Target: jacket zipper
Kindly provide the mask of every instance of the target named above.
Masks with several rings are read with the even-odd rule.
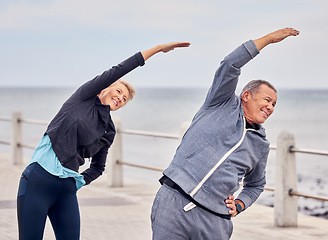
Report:
[[[246,122],[245,117],[243,117],[244,123],[243,135],[242,136],[238,143],[227,152],[219,161],[207,174],[194,189],[190,194],[191,197],[193,197],[199,190],[202,186],[214,172],[227,158],[228,156],[240,146],[244,139],[247,131],[246,126]],[[183,211],[188,211],[195,207],[196,206],[194,203],[190,202],[190,203],[186,205],[183,209],[185,210]]]

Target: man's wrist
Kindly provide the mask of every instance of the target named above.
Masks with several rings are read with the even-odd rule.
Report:
[[[237,202],[235,202],[235,205],[237,213],[236,215],[237,215],[243,211],[243,209],[241,205],[242,204],[240,204]]]

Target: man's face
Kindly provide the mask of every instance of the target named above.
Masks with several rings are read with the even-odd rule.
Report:
[[[125,105],[127,103],[129,95],[129,92],[125,85],[119,82],[117,82],[102,91],[98,96],[102,104],[111,106],[110,107],[111,111],[115,111],[119,109]]]
[[[245,92],[242,97],[242,102],[244,110],[245,117],[247,121],[251,124],[257,123],[260,124],[264,123],[269,116],[273,113],[277,100],[277,95],[275,91],[266,85],[262,84],[257,91],[252,96],[250,92],[248,91]]]

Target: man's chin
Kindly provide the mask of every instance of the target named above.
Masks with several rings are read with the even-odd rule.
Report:
[[[261,120],[257,120],[255,123],[259,124],[263,124],[267,119],[259,119]]]
[[[263,120],[257,123],[260,124],[264,124],[266,120],[267,119]]]

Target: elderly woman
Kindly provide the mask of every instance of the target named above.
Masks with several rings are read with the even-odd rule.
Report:
[[[36,149],[28,165],[21,176],[17,200],[17,206],[19,233],[19,239],[32,240],[42,239],[47,215],[49,217],[57,239],[73,240],[79,239],[80,231],[80,219],[78,203],[76,193],[78,189],[99,177],[105,169],[106,157],[115,135],[115,128],[109,112],[119,109],[132,99],[135,91],[132,86],[120,78],[137,67],[144,65],[145,61],[155,54],[161,52],[168,52],[178,47],[187,47],[191,44],[187,42],[174,42],[172,43],[162,44],[142,52],[141,51],[79,87],[64,104],[49,125],[39,145]],[[85,158],[92,158],[90,167],[79,174],[79,167],[85,163]]]

